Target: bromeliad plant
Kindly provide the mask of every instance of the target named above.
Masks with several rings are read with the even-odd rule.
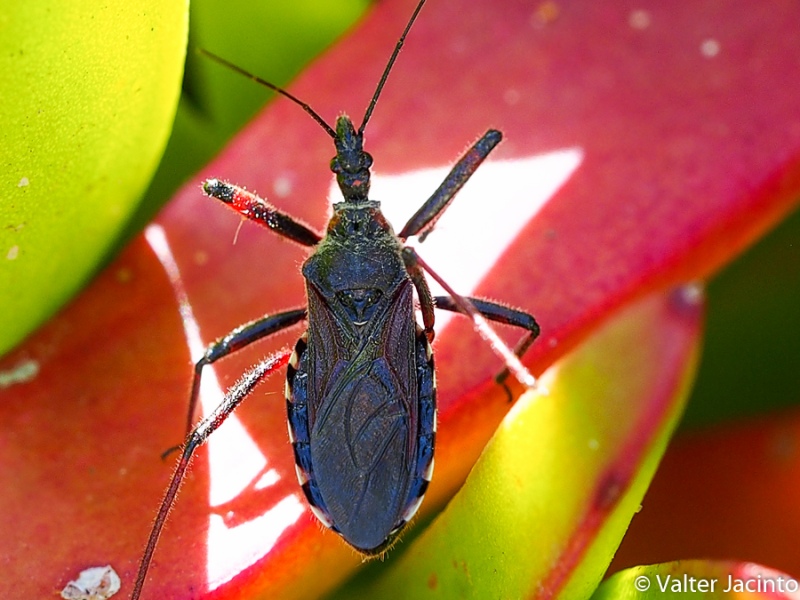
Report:
[[[649,512],[645,491],[684,406],[699,353],[703,291],[687,282],[707,279],[789,212],[800,188],[799,98],[790,88],[800,14],[755,8],[751,3],[678,5],[634,12],[614,3],[524,5],[431,0],[406,46],[371,124],[368,141],[379,177],[445,166],[487,126],[503,130],[506,140],[483,170],[502,174],[468,207],[485,227],[449,227],[445,217],[420,252],[442,235],[450,250],[475,247],[499,253],[473,293],[513,302],[536,315],[544,331],[527,361],[549,393],[524,395],[512,409],[492,378],[499,365],[465,320],[453,319],[436,339],[440,406],[435,477],[415,531],[378,565],[367,565],[312,520],[300,497],[287,438],[280,377],[270,381],[209,444],[207,460],[197,460],[165,530],[146,589],[155,597],[306,597],[328,593],[392,596],[613,597],[640,574],[621,574],[598,587],[628,525]],[[139,555],[171,470],[157,456],[181,438],[191,358],[188,346],[210,341],[244,320],[303,303],[298,249],[246,225],[232,245],[237,220],[200,196],[199,180],[214,176],[250,186],[319,230],[328,216],[329,142],[296,106],[275,102],[168,204],[144,236],[137,237],[77,300],[2,361],[0,528],[6,533],[0,596],[38,597],[60,588],[86,566],[113,564],[129,593]],[[294,83],[292,91],[323,115],[359,114],[413,1],[378,5],[361,26]],[[536,156],[569,158],[535,217],[504,217],[496,207],[505,196],[526,207],[537,199]],[[296,331],[245,356],[229,358],[217,369],[224,389],[250,363],[294,341]],[[742,574],[743,565],[703,562],[644,571],[657,586],[656,574]],[[402,191],[410,211],[433,190],[411,182]],[[719,546],[699,558],[760,559]],[[471,261],[437,265],[445,276],[478,268]],[[511,218],[521,223],[497,243],[489,238]],[[638,555],[661,562],[697,556],[647,554]],[[788,558],[772,565],[798,574]]]

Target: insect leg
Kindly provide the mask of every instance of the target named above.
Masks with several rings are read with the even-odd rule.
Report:
[[[204,367],[263,338],[283,330],[296,324],[306,318],[307,310],[303,308],[290,310],[272,315],[268,315],[240,326],[209,345],[202,356],[195,364],[187,417],[186,435],[191,431],[199,393],[201,375]]]
[[[429,343],[433,341],[435,333],[434,328],[435,320],[434,307],[434,300],[431,294],[424,272],[419,263],[413,260],[413,256],[404,252],[403,256],[405,263],[406,269],[416,289],[421,311],[425,333]]]
[[[411,218],[406,224],[398,235],[400,239],[404,240],[412,236],[418,235],[421,242],[427,237],[444,211],[448,207],[455,195],[472,175],[488,155],[502,139],[502,133],[496,130],[488,130],[464,155],[453,168],[439,187]]]
[[[190,461],[195,451],[227,418],[261,381],[288,362],[290,352],[284,351],[265,359],[250,370],[233,386],[229,389],[221,403],[212,414],[202,420],[186,438],[178,464],[157,515],[140,564],[131,600],[138,600],[161,532]]]
[[[534,317],[528,313],[497,303],[473,297],[465,297],[479,313],[489,320],[518,327],[529,331],[517,345],[514,350],[517,357],[522,357],[527,350],[540,333],[540,328]],[[436,296],[434,299],[436,308],[453,312],[463,312],[451,296]],[[505,381],[509,374],[509,370],[506,366],[496,377],[496,381],[501,384]]]
[[[203,191],[208,195],[218,199],[240,214],[268,228],[285,237],[302,245],[310,247],[315,245],[321,240],[321,236],[302,223],[290,216],[281,212],[264,199],[238,186],[215,179],[210,179],[203,183]]]
[[[407,272],[410,274],[421,269],[431,275],[437,283],[439,283],[450,296],[450,300],[457,308],[458,312],[462,312],[471,318],[477,331],[486,341],[492,349],[504,362],[508,370],[525,386],[529,388],[535,387],[537,381],[522,364],[516,354],[510,350],[489,325],[484,316],[469,300],[461,296],[439,275],[424,262],[415,249],[406,245],[402,250],[402,256]],[[499,381],[510,394],[509,390],[504,381],[507,376],[504,371],[499,376]]]

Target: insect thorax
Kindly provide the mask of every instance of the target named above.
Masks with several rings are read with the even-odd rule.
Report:
[[[334,214],[329,223],[326,236],[303,266],[303,274],[307,282],[309,297],[320,295],[329,309],[339,317],[359,328],[369,322],[373,315],[391,301],[394,291],[404,282],[410,282],[401,255],[402,248],[390,225],[381,213],[379,203],[374,200],[361,203],[342,202],[334,205]]]

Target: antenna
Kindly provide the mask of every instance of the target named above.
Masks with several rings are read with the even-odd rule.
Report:
[[[414,23],[426,0],[420,0],[414,12],[410,18],[401,36],[398,41],[392,54],[385,68],[372,98],[365,113],[361,126],[359,128],[359,134],[363,134],[365,128],[370,118],[374,108],[381,93],[391,70],[405,41],[406,37]]]
[[[212,53],[202,48],[197,48],[197,51],[220,64],[282,95],[297,104],[306,112],[328,133],[331,138],[336,139],[336,134],[332,127],[326,123],[324,119],[307,104],[282,88],[263,79]]]
[[[248,78],[257,83],[270,89],[287,98],[299,106],[307,113],[335,140],[337,136],[333,128],[315,111],[309,105],[282,88],[253,74],[217,55],[202,48],[196,48],[198,52],[220,64]],[[408,34],[423,6],[427,0],[420,0],[415,10],[410,18],[389,59],[366,111],[358,133],[362,134],[370,118],[379,97]]]

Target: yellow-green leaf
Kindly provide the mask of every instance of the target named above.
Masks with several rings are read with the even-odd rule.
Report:
[[[151,178],[167,140],[180,90],[188,27],[188,0],[94,1],[63,2],[55,0],[9,0],[0,6],[0,165],[0,354],[9,349],[65,302],[96,269]]]

